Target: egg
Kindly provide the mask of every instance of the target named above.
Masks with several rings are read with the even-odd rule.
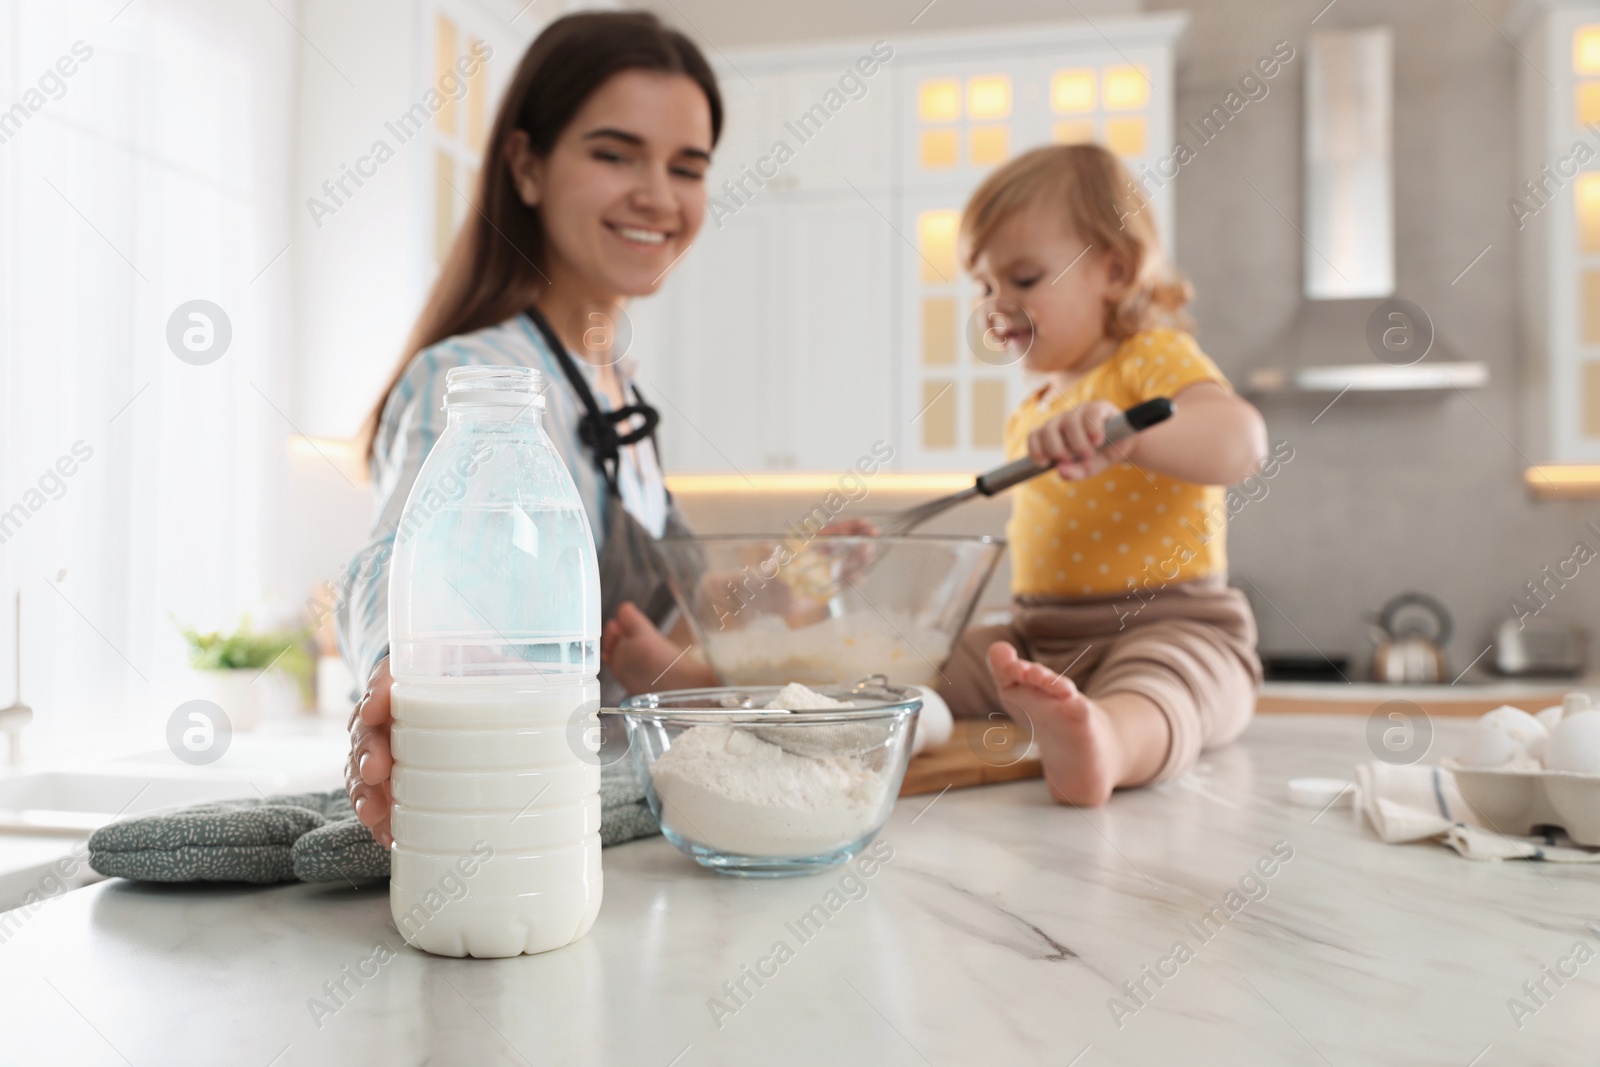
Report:
[[[1548,731],[1553,731],[1563,718],[1564,708],[1561,704],[1544,708],[1534,716]]]
[[[1545,766],[1551,770],[1600,775],[1600,710],[1566,715],[1545,744]]]
[[[1565,710],[1562,705],[1554,705],[1543,709],[1535,715],[1536,720],[1545,728],[1547,735],[1555,730],[1561,721]],[[1548,736],[1529,746],[1528,751],[1531,756],[1543,762],[1545,748],[1548,743]]]
[[[1476,768],[1495,768],[1518,762],[1527,762],[1536,758],[1530,750],[1542,748],[1548,735],[1546,728],[1533,716],[1520,709],[1507,705],[1495,709],[1480,717],[1469,729],[1466,742],[1457,760],[1464,766]]]

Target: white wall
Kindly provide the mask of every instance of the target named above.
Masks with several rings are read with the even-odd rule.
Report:
[[[380,139],[394,145],[397,139],[384,126],[413,104],[420,81],[424,4],[390,0],[308,1],[302,4],[302,30],[315,47],[301,47],[297,93],[294,176],[290,212],[293,242],[291,253],[297,303],[297,420],[306,434],[347,437],[355,432],[386,370],[391,368],[414,318],[425,288],[422,171],[428,160],[420,138],[396,147],[396,155],[359,187],[346,180],[349,197],[324,191],[324,182],[339,180]],[[314,218],[307,202],[313,198],[336,206],[334,215]]]

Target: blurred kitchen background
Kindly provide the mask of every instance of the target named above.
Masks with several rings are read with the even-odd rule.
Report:
[[[1228,533],[1234,580],[1256,603],[1264,653],[1336,660],[1335,682],[1371,677],[1375,612],[1408,589],[1432,595],[1455,620],[1439,680],[1493,680],[1491,665],[1577,667],[1600,609],[1600,572],[1576,547],[1599,549],[1600,339],[1600,161],[1600,4],[1345,0],[1137,2],[1022,0],[821,0],[808,4],[665,0],[645,4],[694,37],[719,69],[729,111],[704,235],[659,296],[629,312],[642,389],[664,412],[663,448],[676,491],[705,533],[778,528],[807,514],[879,440],[896,452],[858,507],[883,508],[937,494],[999,460],[999,424],[1028,388],[1020,372],[968,342],[973,297],[951,249],[956,211],[997,161],[1049,140],[1102,140],[1141,176],[1179,266],[1195,284],[1197,337],[1294,455],[1239,511]],[[332,663],[321,604],[370,524],[373,504],[353,437],[395,360],[470,191],[493,105],[527,42],[564,8],[559,0],[11,0],[0,17],[0,593],[0,702],[11,699],[19,590],[23,697],[38,715],[26,732],[33,752],[59,751],[136,722],[159,724],[197,689],[181,630],[310,629],[302,673],[326,712],[344,714],[350,683]],[[1490,646],[1518,603],[1544,631],[1519,649]],[[942,528],[1001,534],[1003,505],[953,515]],[[492,57],[451,96],[445,72],[481,42]],[[760,162],[781,139],[794,155],[780,167]],[[841,83],[877,47],[873,75]]]

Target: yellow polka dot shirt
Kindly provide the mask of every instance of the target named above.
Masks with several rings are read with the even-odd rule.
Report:
[[[1199,485],[1117,463],[1096,477],[1071,482],[1049,472],[1012,490],[1013,508],[1008,527],[1015,595],[1088,596],[1125,593],[1132,587],[1149,588],[1226,572],[1224,487]],[[1226,378],[1187,332],[1159,327],[1141,332],[1123,341],[1112,357],[1064,390],[1047,386],[1029,396],[1008,419],[1005,436],[1007,456],[1014,459],[1026,454],[1029,434],[1053,417],[1097,398],[1123,409],[1163,395],[1169,398],[1191,383],[1213,381],[1229,388]]]

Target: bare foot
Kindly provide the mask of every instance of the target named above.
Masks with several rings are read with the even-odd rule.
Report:
[[[1012,645],[998,641],[988,649],[988,662],[1002,702],[1014,714],[1021,712],[1030,722],[1041,753],[1044,775],[1052,797],[1059,802],[1083,806],[1098,806],[1105,803],[1122,778],[1126,762],[1118,733],[1104,709],[1081,693],[1071,680],[1039,664],[1021,659]]]
[[[606,624],[602,636],[601,660],[630,693],[715,686],[720,681],[692,647],[680,647],[660,632],[650,620],[631,601],[621,604],[615,618]]]

